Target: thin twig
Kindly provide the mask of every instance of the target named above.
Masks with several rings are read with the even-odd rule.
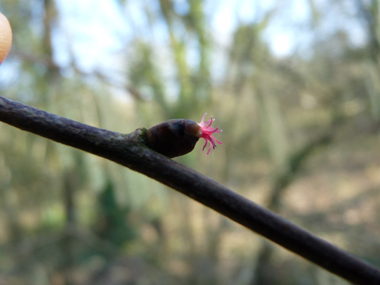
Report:
[[[359,284],[380,284],[380,271],[361,260],[317,237],[287,220],[241,196],[211,179],[193,170],[151,150],[143,144],[144,134],[143,130],[139,129],[132,133],[127,135],[93,127],[49,113],[33,107],[0,96],[0,120],[10,125],[102,157],[144,174],[180,192],[274,242],[337,275],[351,282]]]

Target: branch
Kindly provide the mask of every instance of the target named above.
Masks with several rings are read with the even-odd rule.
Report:
[[[226,187],[195,171],[147,148],[144,143],[144,129],[138,129],[130,134],[121,134],[79,123],[0,96],[0,120],[10,125],[61,143],[68,145],[113,161],[154,179],[174,189],[216,211],[238,223],[331,272],[351,282],[361,284],[380,284],[380,272],[375,268],[361,260],[317,237],[276,214],[235,193]]]

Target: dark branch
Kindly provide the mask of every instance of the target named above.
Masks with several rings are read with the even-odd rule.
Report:
[[[377,269],[342,250],[315,236],[278,215],[235,193],[226,187],[195,171],[148,149],[144,144],[144,133],[142,128],[128,135],[113,132],[93,127],[58,116],[0,96],[0,120],[10,125],[102,157],[144,174],[182,193],[276,243],[339,276],[351,282],[359,284],[380,284],[380,273]]]

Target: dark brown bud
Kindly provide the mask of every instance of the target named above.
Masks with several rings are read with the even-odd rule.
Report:
[[[176,119],[164,122],[154,126],[147,130],[146,137],[146,143],[149,147],[158,152],[170,158],[183,155],[191,152],[194,148],[196,143],[201,136],[201,129],[198,123],[194,121],[186,119]]]

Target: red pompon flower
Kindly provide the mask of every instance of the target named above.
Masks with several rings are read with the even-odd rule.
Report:
[[[205,122],[204,123],[204,119],[207,113],[205,113],[202,118],[201,122],[199,124],[201,133],[201,137],[205,139],[205,144],[203,148],[203,150],[205,149],[209,141],[210,143],[210,147],[206,155],[210,155],[209,154],[211,150],[216,148],[216,146],[215,142],[219,144],[223,144],[217,140],[214,136],[213,134],[222,132],[222,130],[217,130],[220,128],[218,127],[215,128],[211,126],[214,120],[211,115],[211,118],[211,119]]]

